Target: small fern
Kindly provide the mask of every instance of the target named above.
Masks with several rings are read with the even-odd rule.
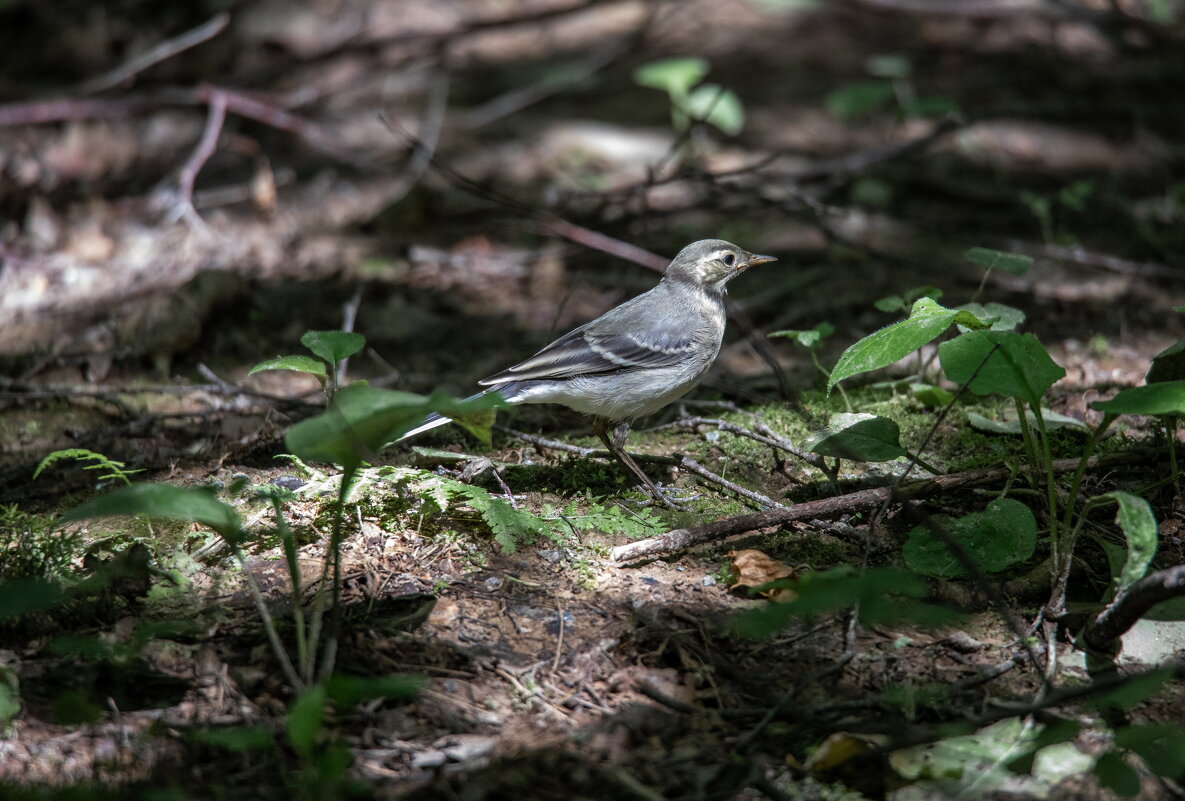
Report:
[[[572,502],[566,505],[562,511],[546,510],[544,516],[547,520],[554,519],[570,526],[573,531],[594,531],[636,539],[653,535],[656,531],[663,530],[663,522],[648,509],[630,510],[617,505],[605,506],[590,500]]]
[[[552,534],[551,526],[544,520],[527,511],[516,509],[504,500],[495,497],[482,488],[455,481],[457,494],[463,496],[471,507],[478,512],[489,527],[496,541],[505,553],[513,553],[520,541],[526,544],[531,544],[540,536],[548,536]]]
[[[477,512],[490,531],[499,547],[506,553],[513,553],[520,544],[531,544],[540,536],[555,536],[553,526],[548,521],[525,510],[516,509],[503,499],[494,496],[484,489],[426,470],[403,467],[382,466],[360,470],[355,485],[355,492],[360,488],[372,489],[382,482],[417,496],[428,507],[425,511],[430,514],[444,513],[458,500]]]
[[[83,470],[106,471],[98,476],[98,481],[117,479],[123,481],[127,486],[131,484],[130,475],[143,471],[143,469],[126,470],[124,462],[113,460],[103,454],[80,448],[58,450],[52,452],[43,459],[36,468],[33,474],[34,481],[44,470],[61,461],[70,460],[81,462],[93,462],[93,464],[83,464]]]

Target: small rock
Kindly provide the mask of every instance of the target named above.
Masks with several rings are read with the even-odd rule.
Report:
[[[282,475],[273,478],[268,482],[272,485],[288,491],[297,491],[307,483],[304,479],[293,475]]]
[[[702,580],[702,585],[707,587],[716,586],[717,582],[716,578],[712,576],[705,576]]]
[[[483,582],[485,589],[492,592],[500,589],[503,585],[503,579],[498,576],[491,576]]]
[[[641,580],[642,583],[653,586],[657,585],[660,583],[658,579],[648,576],[643,576]]]
[[[538,551],[538,556],[548,563],[554,564],[558,563],[566,558],[566,552],[561,549],[546,549]]]

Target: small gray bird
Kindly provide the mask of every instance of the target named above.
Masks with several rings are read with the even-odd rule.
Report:
[[[671,262],[657,286],[554,341],[528,359],[479,382],[511,403],[558,403],[594,417],[594,431],[609,451],[659,500],[667,500],[623,448],[631,422],[660,409],[690,391],[708,371],[720,349],[726,320],[724,297],[728,281],[751,266],[776,261],[772,256],[756,255],[723,240],[709,239],[687,245]],[[434,415],[399,439],[406,439],[450,422],[448,418]],[[607,434],[610,424],[617,424],[612,440]]]

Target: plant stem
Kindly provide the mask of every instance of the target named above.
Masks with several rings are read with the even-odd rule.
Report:
[[[810,347],[808,350],[809,355],[817,369],[830,381],[831,376],[831,372],[824,367],[819,360],[816,351],[815,347]],[[841,383],[837,385],[848,412],[853,412],[853,408],[845,391]]]
[[[1084,475],[1090,458],[1095,448],[1115,417],[1114,415],[1105,415],[1102,421],[1092,432],[1091,436],[1086,445],[1078,465],[1070,481],[1068,499],[1063,521],[1063,528],[1069,529],[1073,521],[1073,512],[1077,505],[1077,498],[1081,481]]]
[[[992,267],[987,267],[976,290],[973,294],[969,302],[972,303],[977,302],[978,298],[985,288],[987,280],[992,271]]]
[[[331,595],[331,621],[319,671],[320,680],[327,680],[334,670],[338,636],[340,635],[343,610],[341,604],[342,576],[341,546],[343,538],[343,523],[345,506],[356,475],[357,467],[351,468],[347,466],[342,473],[338,497],[335,503],[333,525],[330,543],[332,564]]]
[[[920,467],[928,471],[935,476],[944,474],[944,472],[925,461],[919,456],[911,452],[907,452],[906,457]]]
[[[272,501],[276,519],[277,527],[283,546],[292,588],[293,621],[295,630],[297,664],[303,672],[308,662],[308,653],[303,611],[303,595],[300,569],[294,536],[285,519],[279,498],[273,497]]]
[[[247,580],[248,586],[261,617],[269,642],[286,678],[295,691],[303,691],[306,685],[297,674],[285,649],[280,639],[263,594],[254,576],[250,571],[244,554],[237,544],[230,543],[232,553]]]
[[[1178,415],[1170,415],[1165,418],[1165,427],[1167,444],[1170,460],[1172,482],[1175,488],[1178,483],[1179,475],[1179,471],[1176,452],[1176,434],[1178,419]]]

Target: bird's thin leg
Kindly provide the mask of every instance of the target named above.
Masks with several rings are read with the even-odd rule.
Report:
[[[650,478],[625,451],[624,446],[629,430],[629,423],[622,423],[615,429],[612,439],[608,435],[608,421],[603,418],[595,418],[593,426],[594,432],[601,440],[612,455],[629,471],[633,473],[656,500],[671,508],[679,508],[663,494]]]

